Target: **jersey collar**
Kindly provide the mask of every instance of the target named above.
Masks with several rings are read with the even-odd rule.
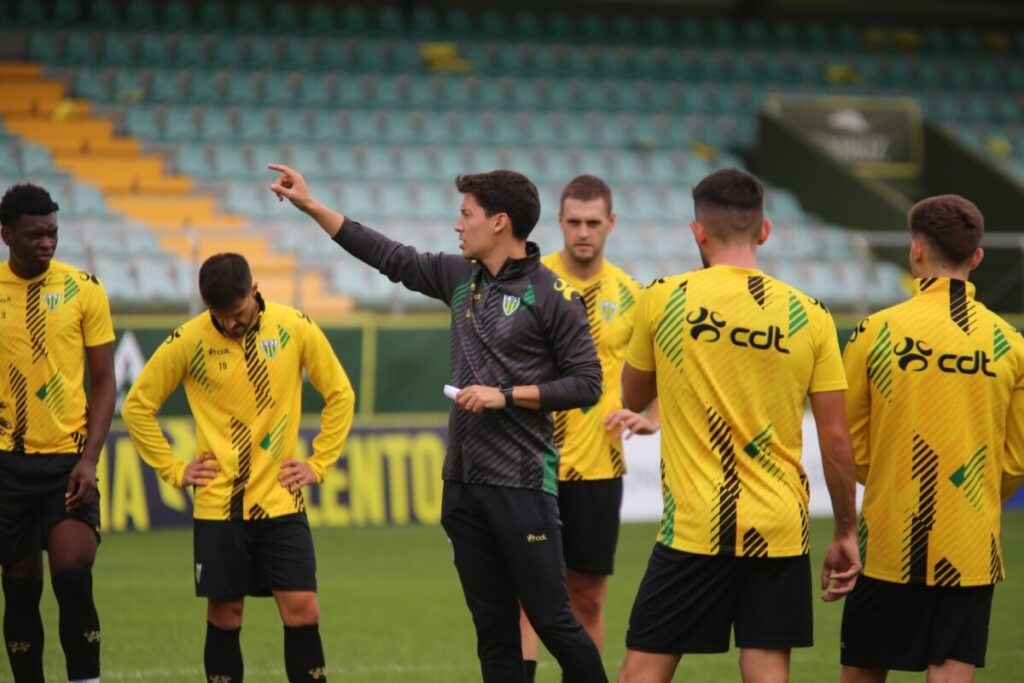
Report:
[[[539,247],[536,243],[528,241],[526,245],[526,256],[522,258],[516,259],[511,258],[507,259],[493,279],[496,281],[514,281],[535,270],[540,265],[540,251]],[[480,269],[485,273],[487,273],[486,267]]]
[[[916,278],[913,280],[912,291],[913,296],[926,295],[938,293],[941,294],[947,294],[951,292],[966,292],[967,298],[973,299],[975,295],[975,286],[972,282],[946,277],[936,277],[934,278]]]

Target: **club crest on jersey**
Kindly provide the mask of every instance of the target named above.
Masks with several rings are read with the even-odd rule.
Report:
[[[504,295],[502,303],[504,315],[507,317],[510,316],[516,312],[520,306],[521,301],[520,297],[509,295]]]
[[[58,293],[47,293],[44,297],[44,301],[47,307],[51,312],[55,311],[60,304],[62,298],[62,294]]]
[[[260,341],[260,345],[265,355],[268,359],[272,359],[275,357],[279,347],[279,342],[277,338]]]
[[[616,302],[610,301],[600,301],[600,311],[603,318],[606,322],[611,322],[615,316],[617,311],[618,305]]]

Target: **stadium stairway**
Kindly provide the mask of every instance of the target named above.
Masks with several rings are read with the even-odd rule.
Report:
[[[54,168],[98,188],[109,209],[156,233],[160,247],[187,262],[198,261],[220,251],[241,251],[249,260],[262,291],[273,300],[302,306],[309,314],[321,317],[336,317],[349,313],[354,306],[351,297],[330,292],[325,272],[299,271],[295,256],[273,253],[268,235],[243,233],[245,217],[218,211],[213,197],[196,192],[197,185],[190,176],[166,173],[161,156],[143,153],[139,139],[116,136],[112,120],[92,115],[89,101],[68,98],[63,81],[42,78],[40,65],[29,63],[0,63],[0,119],[7,134],[30,142],[49,150]],[[111,260],[99,259],[113,268]]]

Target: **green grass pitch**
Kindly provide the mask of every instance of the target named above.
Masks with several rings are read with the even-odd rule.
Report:
[[[323,635],[330,681],[453,683],[480,680],[471,621],[462,597],[446,539],[440,527],[316,530]],[[205,603],[193,596],[191,530],[175,530],[105,536],[95,574],[97,600],[103,624],[103,681],[202,681],[202,648],[205,631]],[[1004,516],[1003,544],[1009,579],[996,588],[988,654],[988,666],[977,674],[979,683],[1021,682],[1024,669],[1024,512],[1017,511]],[[606,668],[613,681],[624,653],[624,635],[628,614],[654,538],[655,524],[628,524],[622,528],[615,576],[610,581],[607,614]],[[242,635],[247,680],[284,681],[281,626],[272,599],[248,599]],[[818,603],[815,615],[816,647],[793,652],[792,681],[814,683],[838,680],[838,631],[842,605]],[[676,681],[739,681],[736,650],[725,655],[684,657]],[[52,595],[47,589],[43,609],[47,637],[45,661],[48,680],[61,680],[63,668]],[[817,569],[830,532],[829,520],[814,520],[812,527],[813,563]],[[551,656],[543,652],[537,681],[558,682],[561,674]],[[890,682],[924,681],[921,674],[892,674]],[[0,667],[0,681],[11,681],[6,661]]]

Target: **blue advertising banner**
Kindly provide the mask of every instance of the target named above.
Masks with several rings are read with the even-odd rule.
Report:
[[[446,448],[447,425],[380,427],[354,426],[340,457],[321,485],[306,488],[307,513],[312,526],[351,527],[420,524],[437,524],[440,518],[442,487],[441,471]],[[139,457],[123,425],[115,424],[112,428],[98,470],[103,531],[143,530],[192,524],[192,487],[178,489],[164,483]],[[194,423],[190,417],[162,418],[161,425],[176,456],[184,462],[192,461],[195,452]],[[315,419],[300,430],[297,457],[304,458],[318,430]]]

